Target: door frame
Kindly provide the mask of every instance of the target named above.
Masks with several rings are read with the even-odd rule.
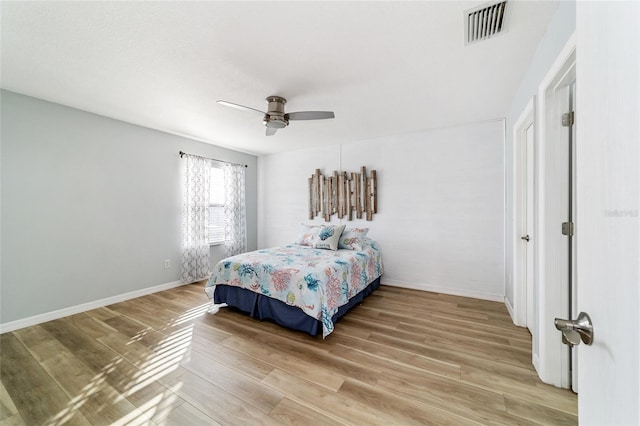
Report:
[[[567,219],[558,213],[566,208],[567,201],[557,196],[554,185],[560,180],[565,166],[554,163],[553,142],[559,138],[562,130],[558,125],[562,113],[568,111],[560,111],[556,91],[570,80],[575,79],[576,59],[576,37],[574,31],[539,86],[537,100],[537,134],[536,157],[535,224],[537,242],[534,261],[534,279],[536,291],[536,332],[533,337],[533,363],[542,381],[559,387],[570,388],[571,380],[569,348],[561,342],[561,335],[555,328],[553,321],[555,317],[568,318],[569,312],[569,291],[566,272],[556,261],[561,250],[565,250],[567,246],[554,242],[560,234],[561,223]]]
[[[528,324],[527,317],[527,305],[530,297],[534,297],[526,286],[527,282],[532,287],[534,286],[533,273],[526,277],[526,264],[532,257],[527,258],[524,244],[520,240],[521,234],[520,230],[524,214],[535,218],[534,204],[527,204],[526,209],[531,211],[523,211],[523,190],[527,185],[527,175],[528,165],[534,164],[533,174],[535,183],[535,158],[528,158],[535,155],[535,150],[537,130],[535,126],[535,95],[529,101],[513,127],[513,139],[514,143],[513,158],[513,180],[514,184],[513,203],[512,233],[514,240],[512,262],[512,266],[514,281],[514,293],[513,320],[516,325],[524,327],[530,326],[533,334],[533,324]],[[526,148],[523,144],[526,140],[526,131],[530,126],[534,126],[534,152],[527,153]],[[535,222],[529,225],[529,234],[531,238],[526,247],[529,252],[535,252],[536,239]],[[528,268],[533,271],[534,265],[532,261]],[[533,193],[535,188],[526,188]]]

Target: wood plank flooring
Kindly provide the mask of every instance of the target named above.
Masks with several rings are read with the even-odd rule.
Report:
[[[270,322],[261,322],[225,308],[215,315],[206,314],[208,303],[203,291],[203,283],[196,283],[0,335],[0,425],[114,424],[189,425],[312,424],[382,424],[387,425],[422,424],[495,424],[514,425],[545,424],[554,425],[577,424],[577,397],[572,392],[542,384],[531,365],[531,338],[527,330],[514,326],[503,304],[427,292],[383,286],[339,321],[334,332],[325,340],[281,328]]]

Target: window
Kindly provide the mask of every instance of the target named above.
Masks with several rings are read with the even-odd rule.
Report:
[[[225,237],[225,199],[224,176],[224,170],[220,167],[214,166],[211,168],[210,185],[209,212],[209,223],[207,228],[209,244],[212,245],[224,243]]]

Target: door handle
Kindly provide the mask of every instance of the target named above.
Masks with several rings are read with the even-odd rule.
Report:
[[[581,341],[587,345],[591,345],[593,342],[593,328],[591,320],[588,314],[581,312],[578,316],[576,320],[568,320],[557,318],[554,320],[555,328],[562,332],[562,342],[571,346],[577,346]]]
[[[528,235],[524,235],[526,236],[522,236],[521,239],[527,241],[527,242],[530,241],[530,236]]]

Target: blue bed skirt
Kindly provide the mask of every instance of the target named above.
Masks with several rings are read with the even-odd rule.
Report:
[[[219,284],[215,286],[214,299],[214,304],[225,303],[232,307],[247,313],[252,317],[262,320],[270,320],[287,328],[305,332],[313,336],[322,333],[322,322],[307,315],[300,309],[264,295],[239,287]],[[355,305],[360,303],[380,285],[380,276],[351,299],[348,303],[340,307],[332,319],[334,323]]]

